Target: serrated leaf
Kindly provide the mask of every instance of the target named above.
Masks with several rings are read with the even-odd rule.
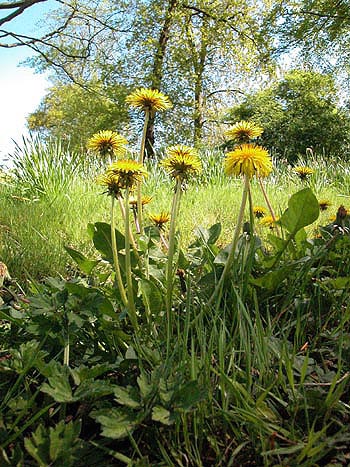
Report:
[[[102,435],[112,439],[120,439],[126,437],[141,422],[143,418],[139,415],[127,409],[121,408],[113,408],[111,409],[105,409],[97,411],[93,411],[90,415],[94,419],[101,424],[102,431]]]
[[[152,420],[155,421],[159,422],[166,425],[171,425],[174,423],[175,419],[172,415],[170,411],[161,406],[154,406],[152,410]]]
[[[113,391],[116,399],[119,404],[132,408],[140,408],[141,406],[140,401],[140,397],[138,391],[135,387],[129,386],[126,387],[126,388],[118,386],[114,386]]]
[[[69,371],[67,367],[62,366],[60,367],[56,365],[55,367],[52,367],[52,374],[48,378],[48,383],[43,383],[41,387],[41,391],[45,393],[50,395],[56,402],[71,402],[74,400],[70,383],[69,382]]]

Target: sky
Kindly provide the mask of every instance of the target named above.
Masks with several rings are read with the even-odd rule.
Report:
[[[13,140],[20,142],[22,139],[22,135],[28,135],[28,131],[26,127],[26,117],[37,108],[41,100],[46,93],[49,86],[48,76],[36,73],[28,66],[20,65],[25,59],[32,55],[31,49],[24,47],[17,47],[9,49],[0,47],[0,159],[0,165],[4,163],[6,164],[7,154],[13,152],[14,146]],[[23,33],[30,33],[38,30],[37,23],[43,15],[50,7],[50,1],[46,5],[45,2],[29,8],[21,15],[13,21],[9,22],[7,28],[13,31]],[[5,17],[5,12],[0,15]],[[10,10],[4,10],[8,14]],[[5,28],[6,24],[2,26]]]

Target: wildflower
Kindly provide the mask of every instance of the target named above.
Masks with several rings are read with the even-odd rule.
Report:
[[[116,132],[109,130],[105,130],[97,133],[92,136],[88,141],[87,146],[88,148],[97,152],[103,157],[106,158],[108,155],[109,157],[123,155],[126,151],[125,145],[127,144],[127,140]]]
[[[196,150],[191,147],[183,145],[176,145],[168,148],[166,152],[167,152],[168,157],[161,162],[161,164],[170,174],[170,176],[179,180],[186,180],[191,174],[196,175],[201,171],[201,163]]]
[[[314,173],[314,170],[308,167],[304,166],[298,166],[294,168],[294,171],[301,180],[305,180]]]
[[[265,217],[267,212],[265,208],[260,206],[257,206],[253,208],[253,212],[256,218],[258,219],[264,217]]]
[[[122,188],[126,188],[133,189],[137,182],[141,181],[144,176],[147,176],[147,172],[145,168],[142,164],[135,161],[131,159],[126,159],[122,160],[119,160],[110,165],[107,170],[107,174],[113,175],[118,177],[120,186]]]
[[[161,211],[160,214],[155,214],[149,215],[150,220],[154,223],[154,225],[160,229],[160,230],[164,229],[164,225],[170,220],[170,214],[164,211]]]
[[[328,200],[320,200],[319,203],[319,207],[321,211],[323,211],[327,210],[329,206],[331,206],[332,203]]]
[[[106,186],[108,195],[118,198],[121,194],[121,187],[122,189],[118,175],[115,175],[111,173],[107,173],[97,177],[96,182],[100,185]]]
[[[261,224],[272,229],[276,226],[276,224],[279,220],[278,216],[275,220],[272,216],[266,216],[260,220]]]
[[[161,92],[157,90],[152,89],[140,88],[135,91],[126,97],[126,103],[133,107],[140,109],[144,111],[161,111],[166,110],[172,107],[172,105],[168,97]]]
[[[148,196],[144,196],[146,197],[142,197],[141,202],[142,206],[144,206],[148,204],[152,201],[153,198]],[[134,209],[138,208],[137,207],[137,198],[131,198],[129,202],[130,206]]]
[[[258,137],[263,133],[263,128],[259,127],[259,126],[252,122],[242,120],[234,125],[230,129],[225,132],[225,135],[232,140],[236,140],[240,142],[247,142],[251,139]]]
[[[329,217],[329,222],[334,223],[336,221],[336,217],[337,216],[333,215]]]
[[[262,177],[267,177],[272,170],[272,164],[271,159],[267,150],[260,146],[249,144],[243,144],[235,149],[235,150],[226,154],[225,165],[225,171],[227,175],[245,175],[249,178],[251,178],[255,175]]]

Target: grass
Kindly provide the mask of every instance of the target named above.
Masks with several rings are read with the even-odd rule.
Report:
[[[4,183],[0,184],[0,230],[1,236],[0,257],[8,266],[13,276],[22,280],[28,277],[39,279],[49,275],[67,275],[67,265],[73,266],[63,247],[67,244],[86,253],[91,252],[91,243],[86,231],[87,224],[99,221],[107,221],[109,210],[108,200],[101,194],[103,189],[95,184],[93,177],[75,178],[69,189],[57,193],[55,199],[44,197],[38,198],[36,193],[23,196],[19,184]],[[213,179],[209,183],[209,175],[197,185],[191,186],[183,198],[179,224],[184,245],[188,245],[193,239],[193,231],[200,225],[207,228],[218,222],[222,224],[222,233],[218,244],[227,244],[231,239],[231,234],[240,204],[239,192],[241,184],[239,179],[228,179],[218,169],[218,161],[213,170]],[[306,184],[298,180],[286,166],[278,166],[275,172],[266,183],[268,193],[277,215],[286,208],[289,196],[304,186],[309,185],[319,199],[329,199],[332,203],[332,207],[321,214],[320,223],[327,224],[331,214],[335,214],[337,207],[341,204],[349,205],[350,172],[336,161],[331,160],[327,165],[321,161],[311,161],[316,172]],[[147,212],[156,213],[162,210],[169,211],[173,188],[166,175],[154,166],[144,188],[144,194],[152,196],[152,201],[147,207]],[[257,183],[253,183],[253,204],[265,206],[265,202]],[[330,182],[330,172],[334,176]]]

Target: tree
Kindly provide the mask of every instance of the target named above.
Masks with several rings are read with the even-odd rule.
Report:
[[[80,0],[75,4],[79,12],[55,40],[56,47],[43,47],[39,59],[33,64],[41,69],[50,68],[54,70],[58,79],[64,83],[72,81],[84,87],[96,75],[106,87],[118,83],[132,90],[137,86],[156,87],[169,95],[174,104],[174,111],[159,115],[158,140],[161,132],[166,135],[167,143],[177,142],[180,135],[183,142],[198,144],[210,124],[208,116],[215,113],[224,98],[232,102],[248,71],[261,70],[268,56],[268,38],[259,35],[259,26],[264,6],[264,2],[244,0],[238,4],[229,0],[219,1],[196,0],[192,2],[179,2],[175,0],[142,0],[114,2],[110,0],[91,2]],[[153,122],[151,118],[148,134],[148,148],[150,155],[154,144]]]
[[[100,130],[110,129],[122,132],[129,120],[129,114],[124,102],[127,91],[124,87],[116,85],[107,89],[98,81],[88,83],[89,91],[73,83],[67,84],[59,84],[52,87],[44,98],[37,110],[29,115],[27,123],[30,130],[49,137],[57,137],[70,143],[72,149],[80,150],[86,148],[87,139],[93,134]]]
[[[350,117],[348,112],[339,106],[337,90],[333,78],[328,75],[314,72],[295,70],[286,74],[284,78],[262,91],[248,95],[241,104],[232,108],[227,115],[229,121],[252,120],[259,124],[265,129],[260,142],[271,150],[291,161],[295,160],[300,155],[305,155],[306,149],[311,147],[314,152],[320,153],[344,155],[350,142]]]

